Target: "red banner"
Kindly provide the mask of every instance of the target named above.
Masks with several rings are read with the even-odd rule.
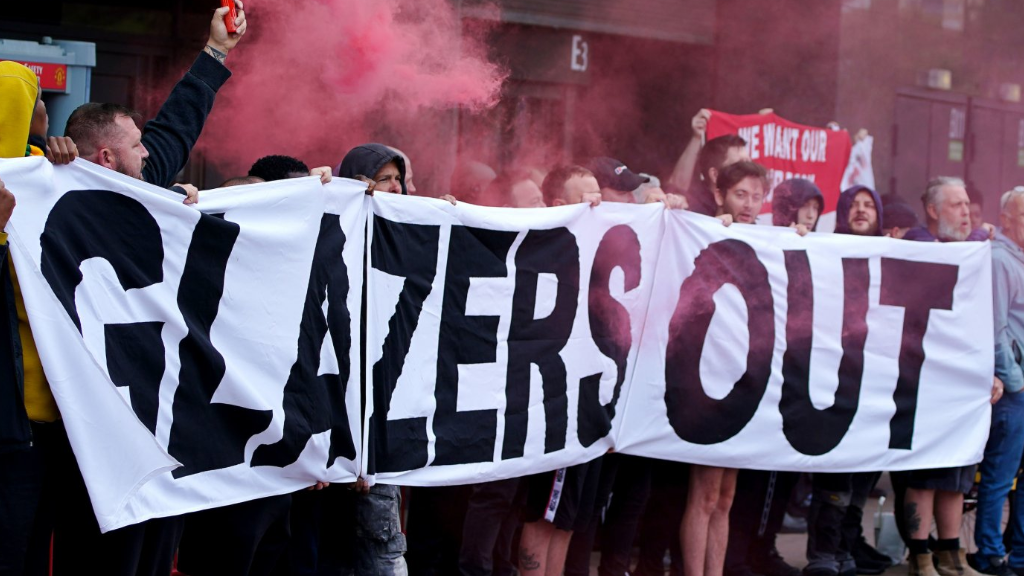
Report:
[[[46,90],[66,91],[67,87],[67,65],[63,64],[30,62],[25,61],[20,63],[27,67],[35,73],[39,79],[41,89]]]
[[[825,199],[825,212],[835,211],[843,175],[851,156],[851,140],[848,132],[802,125],[786,120],[775,114],[734,115],[713,111],[707,130],[707,138],[711,139],[728,134],[737,134],[747,142],[747,151],[751,160],[767,168],[770,190],[783,181],[793,178],[803,178],[814,181],[821,190]],[[771,192],[762,207],[762,213],[771,212]]]

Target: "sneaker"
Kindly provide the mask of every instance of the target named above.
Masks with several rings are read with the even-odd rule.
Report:
[[[806,533],[807,531],[807,522],[806,518],[796,517],[792,516],[787,512],[784,516],[782,526],[779,532],[783,534]]]
[[[856,576],[859,572],[858,567],[851,557],[849,560],[843,561],[840,565],[839,576]]]
[[[975,569],[979,572],[995,576],[1016,576],[1016,574],[1009,566],[1005,558],[1000,556],[995,556],[984,558],[974,554],[974,559]]]

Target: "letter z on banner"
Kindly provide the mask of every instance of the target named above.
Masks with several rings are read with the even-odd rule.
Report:
[[[325,187],[314,178],[204,192],[197,208],[182,205],[180,196],[79,160],[56,169],[40,158],[0,162],[0,176],[19,201],[9,228],[13,256],[35,341],[103,531],[157,517],[173,515],[299,490],[318,481],[351,482],[359,470],[359,333],[364,223],[368,202],[359,183],[334,182]]]
[[[889,239],[813,234],[801,238],[792,230],[748,225],[721,226],[719,221],[687,213],[670,212],[652,299],[617,448],[624,453],[717,466],[771,470],[826,471],[908,470],[971,464],[980,462],[990,423],[988,396],[993,374],[990,248],[987,242],[928,244]]]
[[[606,204],[595,210],[585,205],[540,209],[488,208],[377,193],[373,199],[367,310],[367,370],[366,470],[380,481],[411,485],[463,484],[520,476],[589,461],[613,447],[613,425],[621,420],[628,382],[647,311],[662,234],[664,208],[658,205],[640,207]]]

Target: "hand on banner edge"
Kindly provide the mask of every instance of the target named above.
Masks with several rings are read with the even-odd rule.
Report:
[[[994,240],[995,233],[996,229],[995,226],[987,222],[986,222],[981,225],[981,229],[985,230],[988,234],[988,240]]]
[[[16,206],[16,199],[12,192],[8,189],[2,180],[0,180],[0,233],[4,234],[2,244],[6,244],[6,233],[1,232],[6,226]]]
[[[193,185],[185,183],[178,183],[173,186],[179,188],[184,192],[186,197],[182,203],[186,205],[193,205],[198,203],[199,190]]]
[[[317,176],[320,178],[321,184],[326,184],[330,182],[332,178],[331,168],[327,166],[323,166],[321,167],[317,167],[310,170],[310,176]]]
[[[56,165],[65,165],[70,163],[80,155],[77,146],[70,137],[60,136],[51,136],[47,140],[46,158],[52,163]]]
[[[360,475],[354,483],[345,484],[345,487],[358,493],[365,495],[369,493],[370,487],[369,483],[362,477]]]
[[[671,193],[667,193],[663,201],[668,209],[689,210],[688,201],[685,196]]]
[[[360,174],[355,176],[355,179],[363,182],[367,184],[368,186],[365,192],[366,195],[373,196],[374,194],[376,182],[370,178],[366,176]]]
[[[1003,395],[1004,391],[1004,384],[998,376],[993,376],[993,386],[992,386],[990,403],[993,405],[997,403]]]
[[[729,227],[733,222],[732,216],[728,214],[724,214],[714,217],[720,220],[724,226]]]

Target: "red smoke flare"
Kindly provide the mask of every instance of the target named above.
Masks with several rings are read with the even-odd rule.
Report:
[[[453,5],[446,0],[251,0],[245,4],[251,30],[227,60],[234,75],[221,92],[200,143],[214,163],[228,175],[244,174],[255,159],[268,154],[285,154],[298,157],[310,165],[337,165],[350,147],[366,141],[389,137],[387,144],[405,148],[404,136],[422,138],[436,129],[436,118],[420,123],[413,119],[436,116],[427,112],[459,106],[475,111],[495,105],[506,73],[487,59],[482,32],[467,32]],[[414,156],[414,164],[423,165],[431,160]]]

